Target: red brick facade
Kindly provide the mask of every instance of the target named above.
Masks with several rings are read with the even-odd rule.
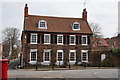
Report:
[[[42,16],[28,15],[28,8],[26,4],[25,8],[24,22],[24,26],[21,39],[22,41],[22,47],[23,61],[26,62],[33,64],[36,64],[31,62],[31,60],[34,60],[36,62],[40,63],[44,65],[50,65],[51,63],[55,63],[56,65],[61,64],[61,65],[65,63],[76,64],[76,63],[79,64],[82,62],[90,62],[91,49],[91,45],[90,41],[92,34],[92,32],[88,24],[87,19],[87,12],[85,8],[83,11],[83,18],[72,18],[56,17]],[[46,21],[47,28],[46,29],[42,29],[38,28],[38,24],[40,20],[45,21]],[[79,22],[80,29],[78,30],[73,30],[71,27],[71,26],[74,22],[78,24]],[[58,42],[58,35],[62,35],[61,42],[62,40],[62,45],[59,45]],[[49,38],[47,35],[47,41],[51,43],[48,44],[45,44],[45,39],[46,39],[45,35],[48,34],[51,36]],[[31,41],[32,37],[35,37],[36,44],[32,44]],[[84,57],[86,61],[82,61],[82,60]],[[58,57],[61,61],[57,62],[58,61]],[[85,43],[85,45],[83,45],[83,41]],[[31,35],[34,34],[34,36]],[[86,40],[84,41],[82,40]],[[38,36],[35,36],[36,35]],[[71,37],[72,36],[74,37]],[[74,45],[71,45],[72,44]],[[32,56],[34,57],[31,57]]]

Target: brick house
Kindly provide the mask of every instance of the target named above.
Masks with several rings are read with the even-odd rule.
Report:
[[[79,64],[82,62],[90,62],[91,49],[91,45],[90,41],[92,34],[92,32],[87,21],[87,13],[86,9],[84,9],[82,14],[82,18],[71,18],[46,16],[29,15],[28,12],[28,8],[26,3],[24,10],[24,25],[22,33],[21,42],[22,40],[22,46],[23,62],[27,62],[31,64],[36,64],[36,62],[37,62],[43,65],[49,65],[52,63],[56,64],[57,65],[63,65],[64,63],[77,64],[75,63]]]
[[[120,40],[119,42],[120,38],[120,34],[117,35],[117,36],[110,38],[106,38],[107,44],[108,42],[109,47],[114,48],[120,48]]]

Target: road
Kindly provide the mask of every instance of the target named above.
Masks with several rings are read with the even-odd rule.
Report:
[[[118,78],[118,69],[89,69],[75,70],[66,70],[52,71],[41,71],[29,70],[25,69],[27,70],[22,69],[24,70],[10,70],[8,71],[9,77],[10,78]]]

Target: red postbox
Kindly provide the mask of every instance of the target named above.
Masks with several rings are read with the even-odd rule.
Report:
[[[1,61],[0,59],[0,75],[1,73],[0,78],[2,78],[2,80],[7,80],[8,76],[8,61],[10,60],[6,59],[2,59]]]

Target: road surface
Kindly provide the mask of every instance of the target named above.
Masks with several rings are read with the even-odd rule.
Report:
[[[62,70],[54,71],[56,70],[52,71],[39,71],[31,70],[24,69],[20,70],[9,70],[8,72],[9,76],[7,77],[12,78],[118,78],[118,69],[89,69],[75,70]]]

